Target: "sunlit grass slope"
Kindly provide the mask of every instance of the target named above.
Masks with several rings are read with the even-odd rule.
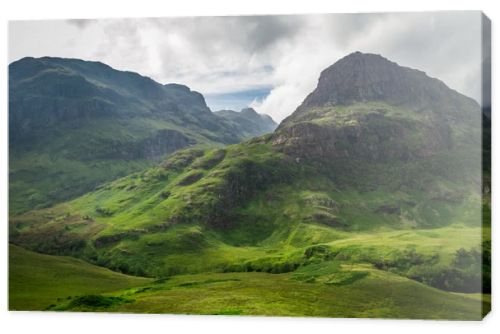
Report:
[[[9,310],[42,310],[71,296],[108,292],[141,285],[148,284],[151,279],[129,276],[114,272],[108,269],[89,264],[83,261],[69,257],[64,257],[38,254],[13,245],[9,246]]]
[[[75,200],[47,209],[30,212],[11,218],[10,238],[11,242],[38,252],[61,255],[71,255],[122,273],[160,278],[180,274],[208,272],[261,271],[276,273],[292,271],[308,262],[307,252],[315,252],[314,245],[323,245],[327,256],[355,263],[370,263],[381,269],[394,272],[450,291],[479,292],[482,238],[480,222],[481,196],[470,190],[463,194],[457,191],[458,186],[446,179],[447,170],[437,170],[430,164],[409,161],[405,166],[387,166],[382,179],[391,182],[380,182],[380,166],[372,165],[371,171],[360,173],[358,183],[377,185],[371,188],[343,185],[324,172],[324,167],[305,162],[301,163],[271,147],[266,136],[240,144],[216,149],[194,148],[178,152],[160,165],[109,183]],[[397,173],[401,168],[414,176],[411,183],[407,174]],[[418,180],[417,175],[426,175],[426,180]],[[489,240],[486,227],[483,240]],[[452,284],[448,277],[459,277]],[[339,172],[349,173],[337,166]]]
[[[241,273],[182,275],[150,285],[97,296],[83,296],[60,302],[52,310],[160,313],[214,314],[231,315],[315,316],[320,317],[398,318],[450,319],[477,320],[481,318],[481,302],[477,298],[440,291],[396,275],[373,269],[369,266],[356,266],[344,267],[337,264],[319,270],[315,266],[305,267],[295,274]],[[310,279],[303,279],[305,274]],[[485,307],[490,306],[485,302]]]

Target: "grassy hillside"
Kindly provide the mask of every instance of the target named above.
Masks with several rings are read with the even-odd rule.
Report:
[[[436,192],[429,196],[426,191],[391,191],[403,181],[393,173],[392,183],[380,186],[373,190],[339,185],[312,165],[298,163],[272,148],[264,138],[216,150],[191,149],[178,152],[159,166],[113,182],[73,201],[48,209],[32,212],[11,218],[10,241],[39,252],[77,256],[93,263],[126,273],[161,278],[177,274],[213,271],[262,271],[276,273],[293,271],[317,258],[322,261],[334,258],[347,263],[364,263],[450,291],[480,292],[482,283],[480,272],[483,249],[488,250],[488,229],[480,229],[480,195],[456,198],[452,194],[453,184],[438,182],[440,175],[433,175],[428,181]]]
[[[424,158],[400,160],[392,158],[388,163],[352,153],[348,158],[340,156],[331,163],[310,157],[295,158],[304,148],[300,141],[276,145],[283,134],[279,132],[240,144],[218,149],[195,148],[178,152],[160,165],[115,181],[72,201],[48,209],[31,212],[11,218],[10,241],[40,252],[77,256],[93,263],[129,274],[163,277],[181,273],[197,273],[207,271],[255,271],[286,272],[304,264],[304,252],[313,245],[323,244],[335,255],[357,263],[369,263],[441,288],[466,292],[480,291],[481,280],[479,272],[472,274],[481,264],[482,244],[481,220],[481,196],[474,171],[475,162],[461,163],[463,147]],[[384,121],[359,126],[371,126],[373,132],[378,131],[376,125],[405,120],[405,139],[418,150],[423,144],[412,135],[418,131],[419,117],[379,103],[361,105],[330,111],[329,121],[314,121],[327,129],[346,117],[362,120],[385,107]],[[468,266],[460,268],[455,265],[456,252],[461,248],[471,260]],[[384,142],[376,148],[390,156],[408,149],[389,145]],[[459,279],[450,283],[448,275]]]
[[[397,275],[375,269],[369,264],[344,264],[336,260],[305,265],[292,273],[279,274],[259,273],[212,273],[192,275],[180,275],[155,281],[115,273],[72,258],[37,254],[15,246],[10,246],[9,305],[12,310],[42,310],[47,308],[51,310],[162,313],[218,314],[233,315],[264,315],[341,317],[457,319],[478,320],[491,306],[487,298],[483,301],[475,295],[449,293],[437,290]]]
[[[479,298],[473,294],[457,294],[441,291],[388,272],[375,269],[369,264],[348,264],[334,260],[304,265],[292,273],[280,274],[258,273],[220,273],[189,275],[180,275],[155,281],[118,274],[72,258],[37,254],[12,245],[10,251],[9,303],[12,310],[39,310],[48,308],[52,310],[157,313],[172,313],[248,315],[314,316],[325,317],[359,317],[453,319],[477,320],[481,318],[480,312],[487,313],[490,307],[489,298]]]
[[[150,279],[129,276],[117,273],[104,268],[98,267],[73,258],[38,254],[10,244],[9,249],[9,310],[42,310],[70,297],[85,294],[97,294],[142,285],[150,283]]]
[[[482,303],[473,296],[454,294],[437,290],[401,277],[365,266],[340,267],[336,266],[322,270],[314,281],[305,281],[301,275],[319,272],[316,268],[309,266],[293,274],[246,273],[182,275],[150,285],[99,296],[84,296],[59,303],[52,310],[157,313],[217,314],[228,315],[259,315],[382,318],[407,318],[480,320]],[[489,302],[484,302],[484,307],[489,309]]]

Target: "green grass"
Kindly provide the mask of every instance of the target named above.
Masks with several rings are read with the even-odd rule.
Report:
[[[489,295],[451,293],[438,290],[397,275],[375,269],[369,264],[347,264],[335,261],[318,262],[306,265],[291,273],[275,274],[251,272],[237,273],[208,273],[192,275],[179,275],[156,281],[119,274],[72,258],[38,254],[10,245],[9,306],[11,310],[40,310],[113,312],[252,315],[339,317],[365,317],[480,320],[482,309],[488,310],[490,306]]]
[[[432,263],[448,267],[458,249],[479,247],[481,243],[480,206],[479,196],[453,197],[455,186],[436,178],[431,179],[432,188],[392,191],[394,185],[384,185],[369,191],[362,188],[340,186],[313,166],[296,163],[258,139],[220,149],[195,148],[178,152],[160,165],[104,185],[98,189],[74,200],[45,210],[33,211],[11,218],[10,236],[12,241],[30,249],[46,253],[75,256],[120,272],[143,276],[156,277],[212,271],[251,271],[282,272],[292,270],[302,263],[305,250],[312,245],[326,244],[335,254],[355,262],[369,262],[388,269],[395,263],[412,254],[406,254],[413,249],[424,262],[433,256],[438,259]],[[399,269],[399,273],[410,277],[410,268]],[[392,179],[404,184],[403,176],[394,174]],[[363,175],[369,184],[376,175]]]
[[[106,294],[107,298],[122,298],[128,301],[113,304],[106,308],[74,306],[72,301],[62,302],[55,309],[74,311],[92,311],[152,313],[209,314],[335,317],[379,318],[442,319],[481,320],[481,302],[475,296],[461,295],[440,291],[398,276],[373,269],[368,266],[350,268],[351,273],[365,273],[355,279],[344,280],[342,284],[331,284],[331,282],[305,282],[294,279],[292,274],[244,273],[184,275],[176,276],[162,283]],[[486,301],[484,307],[490,306]]]
[[[396,250],[403,250],[407,248],[413,248],[418,252],[425,255],[440,254],[443,256],[442,261],[449,262],[455,251],[461,248],[471,248],[480,245],[483,234],[487,234],[488,230],[483,231],[482,229],[455,225],[447,227],[431,229],[411,230],[382,231],[375,233],[361,233],[351,234],[347,237],[343,239],[328,243],[334,251],[350,251],[353,253],[358,253],[361,258],[363,252],[372,254],[374,257],[378,256],[382,258],[384,255],[388,256]]]
[[[95,266],[74,258],[38,254],[10,244],[9,249],[9,310],[43,310],[51,305],[75,296],[86,294],[98,294],[146,284],[152,281],[149,279],[129,276],[117,273],[104,268]]]

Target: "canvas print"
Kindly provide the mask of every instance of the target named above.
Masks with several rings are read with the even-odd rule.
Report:
[[[9,26],[9,308],[13,311],[49,311],[288,316],[309,317],[481,320],[491,309],[490,175],[491,123],[490,88],[490,22],[480,11],[446,12],[98,19],[10,21]]]

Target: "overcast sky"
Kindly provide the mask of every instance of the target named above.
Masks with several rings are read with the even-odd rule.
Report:
[[[404,14],[338,14],[282,16],[215,17],[132,19],[114,19],[51,21],[14,21],[9,24],[9,58],[11,62],[26,56],[57,56],[101,61],[117,69],[134,71],[163,83],[180,83],[204,94],[211,109],[240,109],[249,105],[279,121],[291,113],[316,86],[320,72],[340,58],[354,51],[378,53],[402,65],[419,69],[444,81],[450,87],[478,100],[480,96],[480,47],[481,29],[479,12],[436,12]]]

